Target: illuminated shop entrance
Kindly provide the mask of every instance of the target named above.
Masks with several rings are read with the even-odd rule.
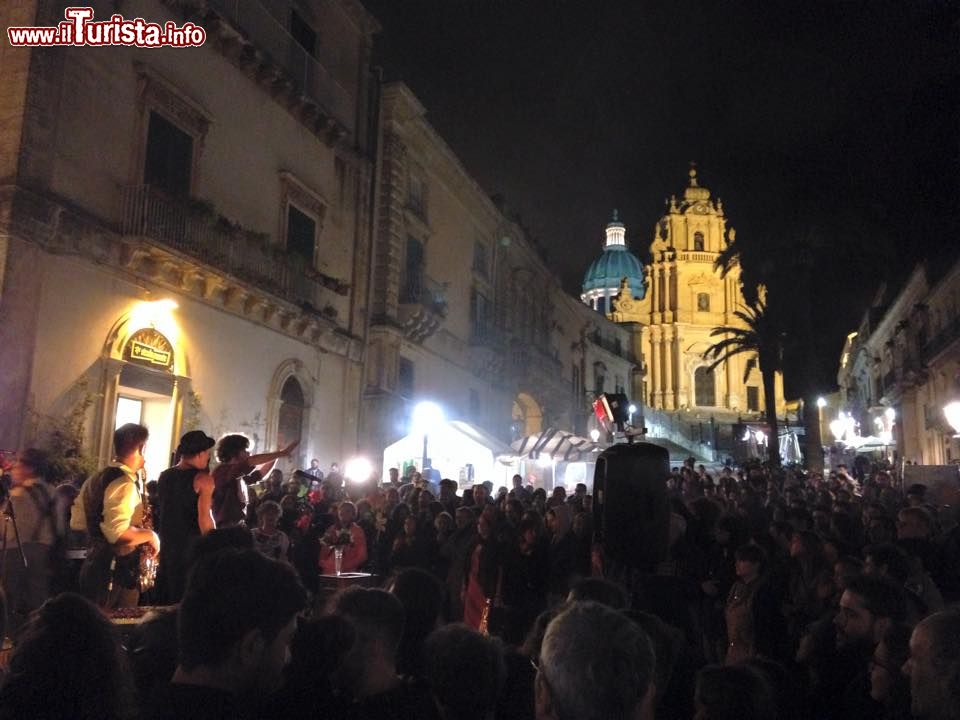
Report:
[[[180,329],[172,316],[177,304],[170,300],[137,303],[109,332],[102,359],[104,369],[97,452],[100,462],[107,463],[113,456],[112,436],[115,429],[126,423],[140,423],[148,428],[150,434],[145,453],[147,479],[156,479],[161,472],[172,464],[172,455],[180,429],[183,397],[189,390],[190,381],[185,375],[185,358],[178,345]]]
[[[148,328],[135,332],[127,342],[123,354],[124,364],[119,375],[113,425],[114,429],[128,422],[143,424],[150,430],[150,438],[146,447],[146,471],[149,479],[155,479],[160,472],[171,465],[171,442],[175,417],[173,361],[173,347],[169,340],[157,330]]]

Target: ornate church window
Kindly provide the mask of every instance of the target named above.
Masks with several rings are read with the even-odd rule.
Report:
[[[710,312],[710,295],[707,293],[697,293],[697,310],[703,312]]]
[[[694,251],[704,251],[705,247],[704,242],[704,236],[702,232],[698,231],[694,233]]]
[[[694,377],[695,393],[695,401],[697,406],[702,407],[711,407],[716,405],[715,379],[715,375],[713,371],[704,366],[702,366],[696,369]]]

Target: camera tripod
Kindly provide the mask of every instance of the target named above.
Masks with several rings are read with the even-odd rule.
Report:
[[[3,559],[0,569],[0,586],[6,587],[7,572],[8,526],[12,525],[14,537],[18,553],[24,570],[28,570],[28,562],[23,547],[12,502],[10,491],[8,490],[3,509],[0,513],[3,521],[3,534],[0,543],[0,555]],[[15,609],[20,597],[12,597],[7,599],[9,608]],[[23,582],[17,584],[17,596],[21,594]],[[0,638],[1,643],[4,638]]]

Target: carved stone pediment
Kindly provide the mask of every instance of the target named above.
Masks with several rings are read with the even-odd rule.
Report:
[[[633,298],[632,291],[627,278],[622,278],[618,293],[612,300],[612,305],[614,312],[618,312],[627,315],[639,312],[640,307],[640,302]]]

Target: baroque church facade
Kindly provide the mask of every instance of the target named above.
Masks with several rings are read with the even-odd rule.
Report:
[[[618,324],[631,324],[635,354],[643,359],[644,373],[636,375],[632,398],[642,398],[644,407],[656,411],[705,413],[720,422],[760,415],[764,408],[764,392],[756,357],[741,353],[711,370],[703,353],[720,338],[710,336],[714,328],[743,325],[734,312],[745,308],[740,279],[740,268],[735,263],[724,277],[714,264],[722,251],[734,240],[735,230],[728,225],[721,200],[711,198],[710,190],[700,185],[695,167],[690,169],[688,185],[680,198],[670,196],[665,214],[657,221],[649,249],[652,262],[644,268],[626,245],[625,227],[616,216],[608,226],[604,254],[591,265],[584,278],[582,301]],[[782,375],[777,374],[776,387],[778,416],[784,412]]]

